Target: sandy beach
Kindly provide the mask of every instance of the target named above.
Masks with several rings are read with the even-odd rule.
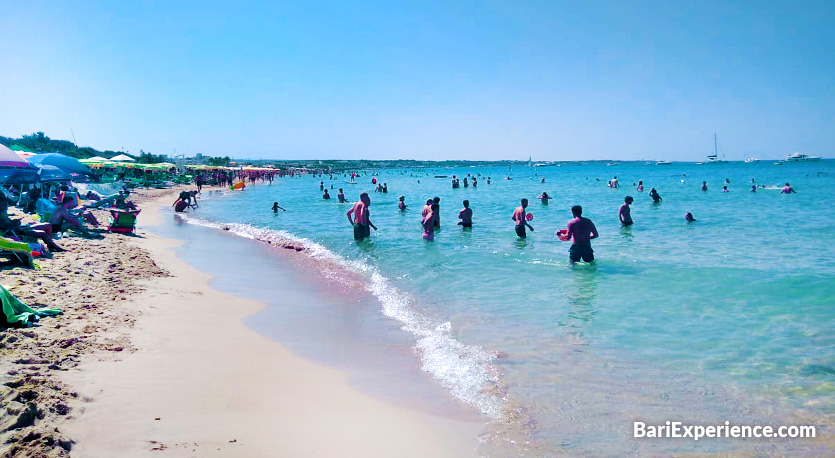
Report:
[[[208,284],[210,277],[179,260],[171,249],[179,242],[158,237],[144,228],[153,225],[170,204],[176,189],[141,191],[136,200],[143,209],[136,237],[105,234],[103,239],[64,238],[59,243],[70,250],[40,263],[40,270],[12,269],[3,272],[2,283],[29,305],[63,308],[63,316],[42,319],[38,327],[0,331],[3,420],[0,453],[4,456],[192,456],[474,456],[480,423],[439,417],[382,402],[354,389],[343,372],[300,358],[282,346],[250,330],[240,320],[257,312],[264,305],[212,290]]]

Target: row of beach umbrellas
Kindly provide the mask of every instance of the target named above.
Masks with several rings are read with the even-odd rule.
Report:
[[[0,143],[0,184],[9,185],[29,184],[46,181],[67,181],[93,175],[91,169],[76,159],[59,153],[35,154],[23,151],[15,151],[5,146]]]

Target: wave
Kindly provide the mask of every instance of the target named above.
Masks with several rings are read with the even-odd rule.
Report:
[[[417,339],[414,347],[419,356],[422,370],[432,375],[456,398],[480,411],[494,420],[507,420],[508,413],[518,410],[509,408],[507,391],[501,380],[501,373],[494,363],[497,355],[478,346],[464,344],[451,336],[452,327],[450,322],[440,322],[422,313],[411,295],[399,289],[375,267],[364,262],[346,259],[318,243],[282,230],[268,229],[240,223],[220,223],[178,214],[190,224],[228,231],[235,235],[302,253],[321,263],[355,274],[364,276],[365,289],[380,301],[384,315],[401,323],[401,329],[413,335]]]

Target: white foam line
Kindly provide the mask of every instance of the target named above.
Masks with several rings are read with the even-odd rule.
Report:
[[[477,346],[467,345],[451,337],[451,322],[440,323],[419,312],[413,299],[407,294],[399,290],[374,267],[359,261],[350,261],[317,243],[282,230],[258,228],[247,224],[214,222],[182,215],[188,223],[227,231],[245,238],[271,243],[290,243],[303,248],[305,253],[314,258],[334,263],[346,269],[366,275],[370,280],[365,287],[381,302],[383,315],[401,322],[402,328],[416,337],[415,347],[420,357],[422,369],[434,377],[457,398],[494,419],[502,418],[507,402],[500,380],[499,371],[492,363],[495,356]]]

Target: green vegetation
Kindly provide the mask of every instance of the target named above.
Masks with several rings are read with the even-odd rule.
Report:
[[[60,153],[72,157],[82,159],[95,156],[110,157],[120,154],[119,152],[111,151],[99,151],[90,147],[79,147],[70,141],[64,140],[54,140],[47,136],[42,132],[37,132],[30,135],[25,135],[20,138],[13,138],[0,136],[0,143],[10,148],[15,145],[19,145],[29,151],[37,153]]]

